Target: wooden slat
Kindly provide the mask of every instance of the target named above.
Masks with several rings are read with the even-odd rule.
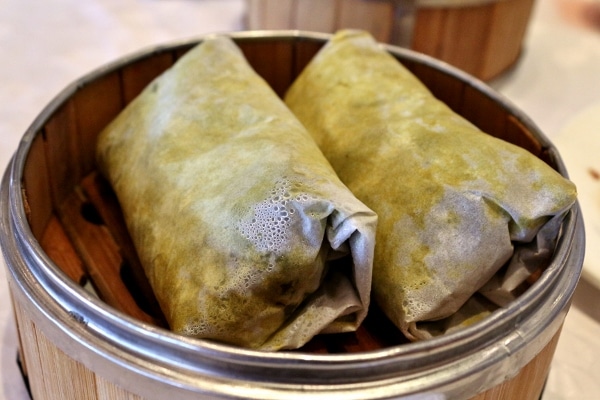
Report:
[[[75,111],[72,100],[68,100],[48,121],[44,127],[45,139],[45,150],[50,183],[51,189],[52,201],[54,208],[58,208],[72,191],[83,176],[78,156],[80,141],[78,135],[76,124]]]
[[[334,32],[340,29],[349,28],[366,30],[372,33],[378,41],[389,42],[392,35],[394,24],[394,7],[393,2],[386,0],[250,0],[248,4],[248,25],[250,29],[296,29],[323,32]]]
[[[322,48],[323,44],[319,42],[315,41],[307,40],[299,40],[294,43],[294,58],[293,56],[294,63],[292,69],[292,74],[291,79],[295,79],[302,71],[305,67],[311,60],[318,51]]]
[[[560,329],[536,357],[522,368],[516,376],[470,399],[471,400],[519,399],[536,400],[540,398],[550,367],[551,362],[557,345],[560,334]]]
[[[411,48],[419,52],[435,57],[441,52],[442,41],[435,38],[443,37],[444,31],[444,26],[446,13],[442,10],[435,8],[417,8],[415,16],[415,21],[413,31]]]
[[[461,81],[456,79],[449,75],[427,65],[416,63],[412,64],[404,63],[415,75],[423,83],[424,83],[435,97],[449,106],[455,112],[460,113],[463,102],[465,84]]]
[[[76,157],[81,168],[82,175],[78,177],[78,182],[94,169],[95,161],[95,155],[96,139],[98,135],[106,125],[116,117],[123,107],[122,91],[120,78],[118,70],[83,86],[73,97],[75,112],[75,120],[77,128],[77,135],[78,143]]]
[[[492,17],[490,22],[489,35],[485,52],[480,55],[482,58],[480,68],[478,75],[481,79],[488,80],[496,76],[512,65],[517,59],[521,51],[522,43],[528,24],[533,7],[534,0],[505,0],[495,2],[492,6]]]
[[[472,86],[465,86],[463,93],[463,101],[458,112],[484,132],[496,137],[501,137],[506,133],[507,117],[507,112],[502,108],[493,100]]]
[[[99,375],[96,375],[96,388],[98,395],[98,400],[143,400],[143,398],[139,396],[125,390],[111,382],[103,378]]]
[[[43,333],[21,308],[16,302],[14,308],[16,316],[19,337],[23,353],[22,364],[31,366],[28,376],[33,399],[56,400],[78,400],[85,399],[108,400],[143,400],[143,398],[122,389],[72,358],[56,346],[54,342]]]
[[[31,392],[33,399],[64,400],[96,399],[93,373],[79,363],[75,361],[54,345],[37,327],[26,314],[16,301],[14,304],[19,336],[22,347],[22,352],[27,370]]]
[[[442,45],[439,49],[438,57],[443,60],[462,69],[467,72],[478,76],[481,69],[482,60],[482,56],[487,50],[490,28],[489,24],[493,14],[493,8],[489,5],[445,9],[446,19],[442,36],[434,39],[441,41]]]
[[[34,324],[27,316],[17,301],[14,301],[13,304],[19,337],[19,341],[21,345],[21,352],[29,381],[30,389],[35,399],[38,393],[44,393],[44,375],[45,367],[40,359],[36,333]]]
[[[518,119],[511,115],[508,115],[504,133],[502,138],[527,150],[538,157],[543,158],[543,150],[540,142],[531,133]]]
[[[125,104],[129,103],[133,99],[155,78],[170,67],[171,67],[174,61],[172,53],[165,52],[148,57],[128,65],[123,68],[121,72],[123,91],[123,97]]]
[[[39,239],[43,233],[44,229],[52,214],[52,207],[49,181],[45,155],[43,135],[37,134],[31,145],[24,168],[23,175],[23,195],[27,217],[34,236]]]
[[[415,50],[433,56],[456,66],[481,79],[488,80],[498,75],[514,64],[518,57],[531,14],[534,0],[504,0],[469,6],[453,7],[420,7],[416,10],[411,47]],[[248,5],[248,23],[250,29],[298,29],[331,32],[345,28],[363,29],[371,32],[376,39],[382,42],[393,41],[395,11],[394,2],[387,0],[249,0]]]
[[[44,367],[43,384],[43,393],[33,393],[34,399],[65,400],[97,399],[97,394],[95,388],[95,380],[94,373],[88,369],[82,364],[71,358],[60,349],[40,331],[32,324],[41,365]]]
[[[134,245],[129,234],[116,196],[112,190],[108,182],[103,179],[99,174],[94,172],[84,179],[81,184],[85,195],[99,213],[102,220],[114,241],[118,244],[121,256],[127,261],[128,268],[135,283],[135,292],[134,297],[138,298],[138,303],[142,302],[146,311],[151,315],[159,319],[161,326],[166,326],[162,312],[145,274]],[[133,287],[129,287],[130,292],[133,291]]]
[[[11,291],[9,287],[9,294],[15,323],[17,332],[18,346],[18,359],[20,363],[20,368],[24,378],[27,380],[29,375],[27,365],[27,361],[24,352],[24,344],[19,333],[22,331],[19,325],[19,317],[18,313],[21,311],[16,307],[20,306],[16,303]]]
[[[276,42],[258,41],[244,41],[238,43],[246,58],[257,73],[269,82],[272,88],[279,96],[283,96],[293,79],[292,73],[294,69],[294,56],[293,47],[290,42],[280,41]]]
[[[60,222],[55,216],[49,222],[41,239],[41,245],[45,252],[64,273],[75,282],[83,287],[87,281],[87,274],[80,258]]]
[[[95,171],[82,181],[81,186],[87,199],[92,203],[98,212],[104,224],[119,247],[121,253],[131,262],[139,266],[139,260],[135,249],[131,239],[125,227],[125,223],[123,217],[117,198],[107,182]]]
[[[505,0],[465,7],[421,7],[416,12],[412,46],[414,50],[430,55],[449,63],[483,80],[491,79],[510,67],[517,60],[533,6],[534,0]]]
[[[81,209],[91,205],[79,188],[67,199],[60,211],[60,219],[75,248],[83,261],[89,276],[103,301],[126,314],[145,322],[161,325],[160,321],[143,311],[134,298],[121,278],[121,269],[124,260],[121,255],[119,246],[114,240],[105,226],[89,221],[82,217]]]

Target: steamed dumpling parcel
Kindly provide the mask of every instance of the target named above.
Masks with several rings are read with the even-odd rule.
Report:
[[[101,134],[98,144],[98,165],[117,194],[131,235],[150,283],[172,330],[183,334],[259,349],[298,348],[316,334],[354,330],[365,317],[369,302],[376,215],[355,198],[340,181],[308,133],[265,82],[253,71],[235,44],[229,38],[215,37],[206,40],[183,56],[174,66],[150,84]]]
[[[485,134],[433,97],[423,84],[365,33],[347,31],[339,33],[317,54],[290,88],[285,99],[289,107],[313,135],[340,178],[358,198],[379,215],[373,274],[373,298],[390,318],[411,339],[427,338],[433,334],[429,322],[452,316],[501,269],[508,274],[498,281],[497,290],[489,290],[489,297],[501,303],[510,297],[514,278],[531,268],[538,268],[540,259],[551,252],[563,216],[575,201],[576,193],[573,185],[543,162],[523,149]]]

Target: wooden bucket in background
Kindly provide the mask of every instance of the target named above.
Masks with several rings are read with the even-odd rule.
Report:
[[[316,338],[300,351],[269,353],[254,351],[178,336],[168,331],[142,272],[113,194],[95,171],[94,152],[97,134],[156,76],[172,65],[186,51],[196,44],[197,40],[150,49],[125,58],[93,72],[66,88],[44,109],[25,134],[2,183],[0,203],[0,236],[20,343],[20,357],[35,400],[242,398],[260,399],[299,398],[384,398],[419,394],[421,399],[539,399],[565,316],[581,270],[583,258],[583,228],[577,206],[566,217],[554,257],[540,277],[514,303],[468,328],[420,343],[403,343],[398,331],[374,309],[358,333]],[[431,58],[403,49],[389,46],[387,50],[408,67],[442,100],[486,132],[528,149],[563,174],[567,174],[555,148],[526,116],[478,80]],[[297,32],[232,33],[254,68],[281,94],[330,36]]]
[[[380,41],[410,48],[449,63],[480,79],[490,80],[510,68],[518,59],[535,0],[247,0],[247,24],[250,29],[294,29],[324,32],[333,32],[344,27],[368,30]]]

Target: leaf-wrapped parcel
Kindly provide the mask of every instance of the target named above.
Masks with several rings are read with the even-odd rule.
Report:
[[[258,349],[271,350],[300,347],[316,334],[352,331],[362,322],[369,306],[376,215],[359,201],[341,182],[309,134],[266,83],[252,69],[237,46],[229,38],[217,36],[207,39],[184,55],[176,64],[153,81],[100,135],[97,150],[99,169],[109,180],[120,202],[128,228],[147,276],[171,329],[182,334]]]
[[[373,299],[410,340],[423,339],[447,331],[430,321],[472,321],[476,316],[454,314],[467,310],[493,310],[476,293],[485,285],[486,297],[502,306],[515,295],[513,289],[551,254],[563,217],[576,200],[575,186],[539,159],[523,149],[482,132],[433,96],[423,84],[366,33],[357,31],[342,31],[337,33],[311,61],[291,87],[285,97],[285,102],[311,133],[341,179],[357,197],[379,215],[373,274]]]

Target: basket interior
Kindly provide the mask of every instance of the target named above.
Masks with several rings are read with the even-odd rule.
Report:
[[[166,323],[142,270],[133,245],[125,227],[117,200],[108,183],[95,171],[94,156],[97,135],[149,82],[169,67],[194,44],[190,43],[161,49],[130,58],[83,78],[69,96],[59,98],[49,106],[48,117],[39,122],[23,170],[23,194],[25,210],[34,236],[48,255],[69,278],[83,286],[92,287],[101,299],[109,305],[139,320],[167,328]],[[503,106],[469,82],[420,59],[396,54],[397,58],[428,86],[436,96],[487,133],[523,147],[550,164],[545,149],[526,126]],[[236,38],[251,65],[281,96],[297,75],[324,43],[322,39],[295,37],[275,38]],[[400,332],[373,306],[366,321],[356,333],[318,336],[301,350],[322,353],[357,352],[395,345],[407,341]]]

